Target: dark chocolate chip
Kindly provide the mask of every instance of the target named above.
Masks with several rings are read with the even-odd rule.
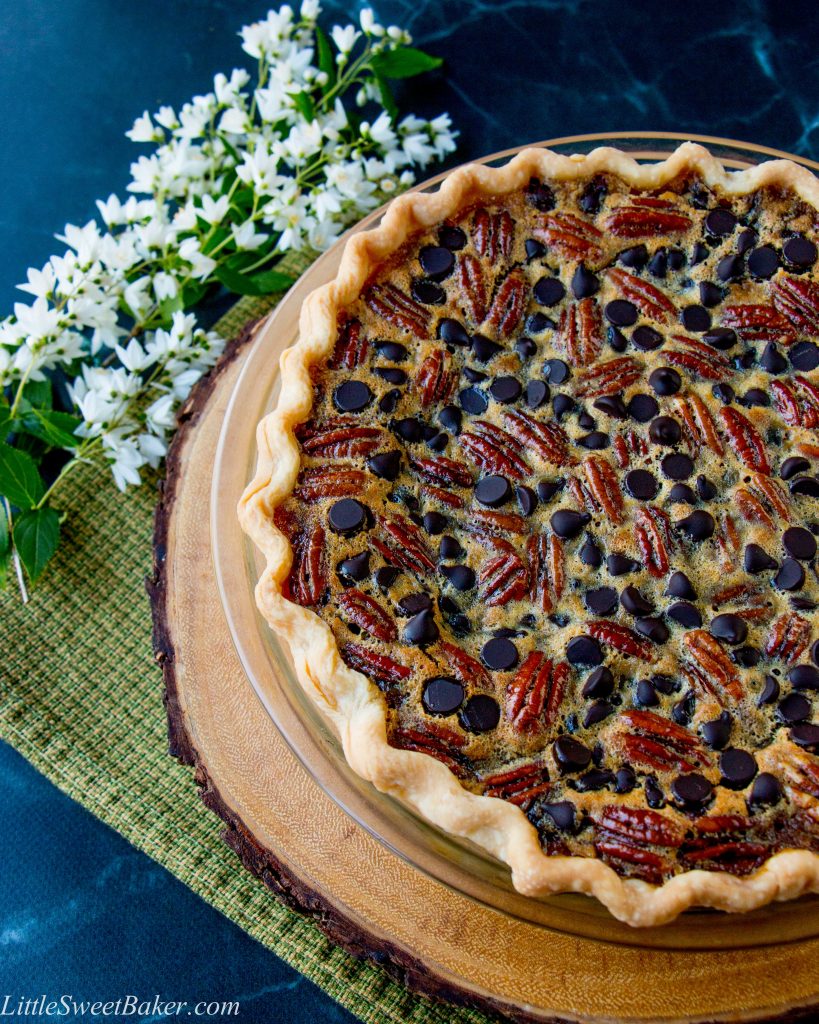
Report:
[[[787,676],[788,680],[795,689],[800,690],[810,690],[819,691],[819,668],[809,664],[799,664],[789,669]]]
[[[788,351],[788,355],[794,368],[803,372],[809,372],[815,369],[819,366],[819,348],[815,343],[808,341],[802,341],[792,346]]]
[[[469,335],[461,323],[451,318],[444,318],[438,321],[437,328],[437,337],[445,342],[449,345],[460,347],[465,347],[469,346],[471,340]]]
[[[423,246],[419,253],[419,261],[424,272],[435,281],[443,280],[451,273],[454,266],[454,258],[452,253],[449,249],[442,246]]]
[[[438,413],[438,420],[441,425],[453,435],[457,435],[460,433],[462,421],[462,412],[457,406],[451,405],[447,405]]]
[[[736,250],[741,256],[752,249],[756,243],[757,239],[757,232],[751,227],[747,227],[741,231],[737,239]]]
[[[760,773],[754,781],[748,801],[749,807],[770,806],[777,804],[782,799],[782,790],[781,785],[777,778],[771,773]]]
[[[537,505],[538,498],[533,489],[527,486],[523,485],[515,488],[515,493],[521,513],[527,517],[533,514]]]
[[[691,261],[691,266],[697,265],[707,259],[710,252],[709,248],[702,242],[696,242],[692,250]]]
[[[644,789],[646,801],[649,807],[653,809],[659,809],[665,806],[665,796],[663,791],[656,779],[652,775],[645,780]]]
[[[681,429],[679,423],[672,417],[663,415],[655,418],[651,421],[649,428],[649,437],[652,442],[659,445],[668,446],[672,446],[678,444],[681,438]]]
[[[788,362],[773,342],[769,342],[765,347],[760,358],[760,365],[769,373],[773,375],[783,374],[788,368]]]
[[[572,773],[584,770],[591,763],[591,751],[577,740],[569,736],[560,736],[555,741],[552,748],[555,760],[563,773]]]
[[[689,692],[681,700],[674,704],[671,710],[671,717],[678,725],[688,726],[692,720],[695,708],[695,697],[693,692]]]
[[[547,504],[562,488],[564,482],[560,480],[544,480],[537,483],[537,494],[540,501]]]
[[[555,322],[544,314],[539,312],[535,312],[528,316],[525,322],[525,328],[528,333],[533,334],[538,334],[542,333],[548,329],[554,329],[556,325]],[[527,358],[535,354],[537,347],[535,343],[529,338],[521,338],[515,345],[516,350],[523,358]]]
[[[594,667],[602,663],[602,651],[598,642],[595,638],[587,636],[576,636],[569,641],[566,650],[567,659],[570,664]]]
[[[470,387],[461,390],[458,396],[458,400],[463,410],[472,415],[479,415],[486,411],[488,404],[488,399],[485,393],[476,387]]]
[[[493,381],[489,389],[493,398],[500,403],[507,404],[515,402],[522,395],[522,386],[518,380],[512,376],[500,376]]]
[[[543,370],[544,376],[549,380],[550,384],[557,386],[568,380],[570,376],[570,368],[562,359],[556,358],[545,361]]]
[[[779,264],[779,259],[776,251],[771,245],[764,245],[755,249],[748,255],[747,264],[750,274],[757,279],[769,279],[777,271]]]
[[[408,356],[408,352],[405,346],[396,342],[383,341],[375,343],[376,349],[381,357],[392,362],[402,362],[406,360]]]
[[[448,522],[447,517],[436,511],[430,511],[425,513],[422,519],[422,524],[424,529],[429,535],[434,536],[441,534],[446,529]]]
[[[680,808],[684,810],[697,812],[702,810],[712,798],[713,788],[710,782],[701,774],[694,772],[690,772],[675,778],[671,785],[672,796]]]
[[[615,792],[622,794],[630,792],[635,788],[637,781],[635,771],[629,766],[624,766],[615,773]]]
[[[531,177],[525,191],[526,201],[535,208],[542,212],[546,212],[552,209],[555,204],[555,200],[553,191],[536,177]]]
[[[594,400],[593,407],[611,417],[620,420],[627,418],[628,414],[621,394],[607,395]]]
[[[446,291],[433,281],[429,280],[413,280],[411,287],[411,293],[413,298],[420,303],[427,305],[443,305],[446,301]]]
[[[641,501],[648,501],[655,497],[660,486],[653,474],[647,470],[641,469],[628,471],[624,480],[625,488],[630,496]]]
[[[592,296],[597,293],[600,287],[600,283],[599,278],[582,264],[579,264],[572,278],[571,284],[572,292],[577,299],[581,299]]]
[[[656,251],[649,261],[648,265],[648,269],[651,274],[658,278],[665,278],[668,267],[668,262],[666,250],[661,248]]]
[[[411,645],[420,646],[425,646],[436,642],[439,637],[439,629],[435,622],[433,613],[431,609],[425,609],[411,618],[406,625],[403,632],[404,642]]]
[[[657,416],[659,409],[659,405],[651,395],[638,393],[631,398],[627,405],[629,415],[638,422],[645,423]]]
[[[369,564],[370,552],[365,551],[357,555],[353,556],[341,561],[338,566],[338,570],[339,574],[350,580],[356,581],[360,581],[368,577],[370,573]]]
[[[774,703],[778,700],[780,693],[780,686],[778,681],[773,675],[767,674],[763,688],[757,700],[757,706],[762,706]]]
[[[803,568],[797,560],[789,557],[784,559],[779,570],[773,579],[773,584],[777,589],[785,591],[796,591],[801,589],[804,583],[805,576]]]
[[[543,812],[550,818],[555,828],[563,832],[574,832],[575,828],[575,805],[569,801],[558,801],[553,803],[543,803],[542,808]]]
[[[792,495],[800,495],[815,498],[819,498],[819,480],[812,477],[799,476],[794,478],[789,485],[789,490]]]
[[[662,396],[666,396],[675,394],[679,391],[682,384],[682,380],[680,375],[675,369],[668,367],[661,367],[654,370],[650,375],[648,379],[649,384],[655,393]]]
[[[449,715],[458,710],[463,701],[465,694],[463,685],[455,679],[443,677],[437,677],[427,681],[422,694],[422,704],[427,713],[433,715]]]
[[[373,393],[364,382],[355,379],[345,381],[334,389],[333,402],[336,408],[343,412],[360,412],[368,406],[373,398]]]
[[[600,431],[591,431],[589,434],[579,436],[576,440],[576,443],[589,450],[601,450],[610,446],[610,438],[608,434]]]
[[[486,694],[477,694],[468,699],[459,716],[459,721],[465,730],[472,733],[481,733],[490,731],[496,727],[500,719],[500,708],[495,698]]]
[[[402,393],[396,389],[391,389],[379,400],[378,407],[381,412],[387,415],[391,415],[395,410]]]
[[[352,498],[343,498],[332,505],[328,514],[328,521],[332,531],[345,536],[352,536],[366,525],[368,517],[368,511],[364,505]]]
[[[723,711],[717,718],[703,723],[701,727],[701,732],[703,739],[708,746],[715,750],[723,750],[727,745],[730,739],[732,724],[732,717],[727,711]]]
[[[480,334],[475,334],[471,340],[471,349],[474,356],[479,362],[488,362],[504,349],[500,343],[491,340]]]
[[[588,708],[583,719],[583,727],[587,728],[602,721],[614,713],[615,709],[613,705],[609,702],[604,700],[599,700],[593,702]]]
[[[464,248],[467,243],[467,238],[466,234],[460,227],[445,225],[438,230],[438,239],[440,244],[451,250],[456,251]]]
[[[646,264],[648,260],[648,253],[645,244],[641,244],[622,250],[617,257],[617,261],[623,265],[633,269],[642,269]]]
[[[696,592],[687,576],[682,571],[674,571],[670,577],[665,591],[665,595],[688,600],[696,600],[697,596]]]
[[[511,498],[512,490],[509,482],[505,477],[498,475],[490,475],[479,480],[475,489],[475,497],[477,501],[486,506],[494,508],[499,507]]]
[[[728,405],[732,404],[735,399],[735,392],[732,386],[726,382],[722,382],[712,386],[712,392],[715,397],[724,404]]]
[[[756,363],[756,354],[754,349],[748,349],[732,357],[732,363],[736,369],[749,369]]]
[[[757,388],[749,388],[738,400],[739,404],[748,407],[767,407],[771,405],[771,400],[769,394],[764,390]]]
[[[721,783],[724,787],[734,790],[740,790],[749,785],[756,775],[758,770],[754,757],[747,751],[736,748],[728,748],[720,755],[719,762],[721,777]]]
[[[758,648],[748,645],[735,648],[730,654],[731,660],[740,667],[751,668],[759,664],[762,658],[762,653]]]
[[[537,345],[530,337],[522,337],[515,342],[515,350],[522,360],[526,360],[532,357],[537,352]]]
[[[564,414],[572,410],[575,406],[575,402],[569,395],[559,394],[553,397],[552,405],[556,417],[559,421]]]
[[[562,539],[570,539],[578,535],[592,517],[587,513],[583,513],[570,509],[559,509],[551,516],[550,523],[555,534]]]
[[[808,750],[815,754],[819,748],[819,725],[807,723],[802,723],[793,726],[790,730],[789,734],[792,741],[799,746]]]
[[[412,616],[424,611],[432,608],[432,598],[426,593],[419,592],[407,595],[397,602],[397,606],[403,616]]]
[[[704,226],[707,233],[713,236],[720,237],[729,235],[735,230],[737,223],[737,219],[734,213],[729,209],[722,207],[717,207],[709,212],[704,221]]]
[[[565,297],[565,288],[561,281],[555,277],[542,277],[535,285],[533,289],[533,294],[536,302],[543,306],[550,307],[560,302]]]
[[[374,577],[376,583],[382,590],[387,591],[393,584],[400,574],[400,570],[391,566],[385,566],[376,570]]]
[[[398,450],[384,453],[380,453],[369,458],[366,463],[369,470],[377,477],[390,481],[394,481],[397,477],[400,471],[401,465],[401,454]]]
[[[506,671],[515,667],[518,662],[518,653],[516,647],[508,638],[496,637],[486,642],[481,649],[481,657],[485,665],[490,669],[496,671]]]
[[[699,542],[706,540],[713,536],[715,525],[713,517],[707,512],[703,510],[696,510],[681,520],[677,521],[675,525],[680,530],[692,541]]]
[[[680,601],[671,605],[667,612],[669,618],[688,629],[693,628],[699,628],[702,624],[702,618],[700,612],[694,605],[684,601]]]
[[[608,302],[605,308],[605,314],[608,321],[612,324],[619,327],[628,327],[633,325],[637,321],[639,314],[637,307],[631,302],[627,300],[618,299]]]
[[[731,645],[741,644],[747,639],[748,629],[747,624],[744,619],[734,613],[723,613],[714,617],[711,622],[709,628],[711,635]]]
[[[525,249],[526,255],[529,260],[539,258],[545,255],[547,250],[544,244],[532,238],[525,240]]]
[[[647,679],[642,679],[637,682],[635,689],[635,702],[638,706],[645,707],[654,707],[659,705],[660,701],[653,684]]]
[[[741,255],[732,254],[722,258],[717,264],[716,273],[719,280],[723,282],[734,281],[741,277],[744,271],[744,262]]]
[[[709,501],[714,499],[717,495],[717,488],[708,478],[701,474],[697,477],[696,484],[697,492],[700,498],[704,501]]]
[[[620,353],[624,352],[628,346],[628,340],[624,334],[617,328],[610,325],[607,329],[607,339],[609,344],[613,351]]]
[[[582,696],[585,698],[606,698],[610,696],[614,689],[614,677],[610,670],[604,666],[600,666],[593,671],[587,678],[582,689]]]
[[[378,366],[373,368],[374,375],[394,385],[404,385],[407,381],[407,375],[405,371],[399,368],[391,367],[382,367]]]
[[[586,185],[577,201],[580,209],[589,214],[596,214],[599,210],[608,190],[604,182],[596,179]]]
[[[617,607],[617,591],[612,587],[604,586],[590,590],[585,593],[583,598],[585,606],[594,614],[600,616],[605,616],[611,613]]]
[[[694,464],[690,457],[684,454],[670,454],[663,457],[661,467],[664,475],[668,478],[674,480],[685,480],[694,472]]]
[[[779,702],[776,713],[777,719],[784,724],[790,725],[805,721],[810,717],[812,710],[811,702],[802,693],[791,693]]]
[[[717,327],[706,332],[703,336],[702,340],[714,348],[721,351],[727,351],[736,345],[738,339],[735,331],[731,328]]]
[[[439,558],[448,560],[461,558],[465,555],[465,551],[455,537],[447,535],[442,537],[439,548]]]
[[[801,235],[796,235],[785,242],[783,249],[783,257],[790,266],[801,270],[809,268],[817,261],[817,247],[813,242]]]
[[[665,338],[661,333],[646,325],[641,325],[632,332],[631,339],[634,345],[639,349],[645,351],[652,351],[658,349],[663,345]]]
[[[721,303],[724,297],[724,291],[717,285],[711,282],[700,282],[699,287],[699,295],[701,304],[707,308],[713,308]]]
[[[805,528],[796,526],[787,528],[783,535],[783,545],[787,553],[797,559],[809,562],[816,555],[817,547],[817,541],[813,534]]]
[[[416,417],[407,417],[395,421],[392,425],[393,431],[403,440],[410,443],[422,440],[423,434],[423,425]]]
[[[688,484],[682,483],[675,483],[669,492],[669,500],[673,502],[683,503],[691,505],[697,504],[697,496],[693,490]]]
[[[644,617],[636,620],[634,624],[636,632],[657,644],[664,644],[668,639],[670,634],[668,628],[661,619],[654,617]]]
[[[637,571],[641,568],[640,563],[629,557],[618,553],[615,553],[608,556],[606,561],[608,574],[616,577],[633,573]]]
[[[811,655],[811,659],[815,665],[819,666],[819,639],[812,644],[810,653]]]
[[[587,540],[580,549],[579,555],[582,563],[585,565],[596,568],[602,564],[602,552],[599,547],[592,540]]]
[[[580,792],[598,791],[607,787],[615,785],[615,774],[607,769],[599,769],[595,768],[585,773],[576,780],[573,787]],[[611,705],[603,701],[595,703],[589,708],[584,721],[584,727],[591,725],[612,713],[614,709]],[[589,718],[594,718],[593,722],[589,722]]]
[[[635,586],[631,585],[625,587],[620,596],[620,602],[623,608],[629,613],[633,615],[648,615],[654,610],[654,606],[651,601],[645,598]]]
[[[701,305],[691,305],[682,310],[681,315],[681,321],[686,330],[693,333],[701,333],[707,331],[711,326],[711,317],[707,309]]]

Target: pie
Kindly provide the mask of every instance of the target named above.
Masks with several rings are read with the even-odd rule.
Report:
[[[282,356],[279,406],[258,427],[258,470],[240,502],[240,521],[268,560],[256,594],[268,623],[290,643],[302,685],[334,724],[352,768],[447,832],[472,841],[509,865],[516,888],[532,897],[565,890],[592,894],[632,926],[663,923],[694,904],[738,912],[819,889],[819,634],[817,552],[819,525],[819,182],[806,170],[784,159],[729,173],[701,146],[686,143],[664,162],[644,165],[611,148],[569,158],[541,149],[525,150],[503,167],[467,166],[452,172],[437,191],[396,198],[376,228],[350,238],[336,280],[312,294],[303,307],[299,342]]]

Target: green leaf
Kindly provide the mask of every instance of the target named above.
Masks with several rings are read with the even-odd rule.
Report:
[[[33,583],[39,577],[47,563],[56,551],[59,540],[59,514],[48,506],[24,512],[14,522],[13,536],[15,547],[30,579]]]
[[[79,417],[59,411],[31,408],[21,418],[20,423],[23,430],[32,435],[41,439],[51,446],[64,449],[77,447],[79,440],[75,435],[75,431],[82,421]]]
[[[294,279],[289,275],[279,271],[272,270],[253,275],[242,274],[223,265],[216,270],[216,277],[228,290],[236,294],[243,295],[261,296],[285,290],[292,284]]]
[[[296,107],[308,122],[312,122],[315,117],[315,105],[310,95],[303,91],[298,93],[292,94]]]
[[[28,381],[23,389],[23,398],[33,406],[50,409],[52,406],[52,386],[50,381],[46,379],[42,381]]]
[[[8,518],[4,503],[0,502],[0,556],[7,554],[10,549],[10,538]]]
[[[206,255],[210,254],[228,238],[231,233],[229,229],[222,227],[215,229],[202,248],[202,252]]]
[[[10,431],[11,423],[10,409],[8,403],[0,396],[0,441],[4,440],[7,435]]]
[[[9,565],[11,558],[11,551],[9,550],[0,556],[0,591],[5,591],[7,587],[8,571]]]
[[[29,509],[43,496],[44,488],[35,461],[27,454],[4,443],[0,445],[0,493],[8,499],[10,503],[22,509]]]
[[[373,74],[378,88],[382,104],[384,108],[393,122],[397,120],[399,110],[387,80],[377,71],[373,70]]]
[[[327,89],[331,88],[335,83],[336,79],[336,66],[330,42],[326,34],[320,26],[316,25],[315,32],[319,69],[328,76],[328,82]]]
[[[432,56],[412,47],[398,47],[398,48],[373,55],[369,64],[377,74],[389,79],[396,79],[412,77],[429,71],[441,66],[444,61],[440,58]]]

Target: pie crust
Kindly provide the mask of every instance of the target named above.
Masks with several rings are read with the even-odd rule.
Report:
[[[613,175],[632,189],[655,191],[689,173],[727,197],[748,195],[764,187],[791,190],[811,207],[819,210],[819,181],[804,168],[785,160],[774,160],[742,172],[727,172],[704,147],[687,142],[663,162],[641,165],[615,148],[598,148],[589,154],[567,157],[542,149],[526,149],[504,166],[467,165],[452,172],[435,193],[410,193],[393,200],[377,228],[353,236],[346,245],[336,280],[312,293],[301,310],[299,342],[281,356],[281,392],[277,407],[257,427],[258,462],[255,475],[241,498],[238,510],[242,527],[266,557],[266,568],[256,586],[256,600],[269,625],[289,644],[301,685],[335,728],[350,766],[378,789],[398,798],[446,832],[470,840],[510,867],[514,885],[521,893],[534,897],[569,891],[595,896],[615,917],[634,926],[660,925],[693,905],[738,913],[819,890],[819,854],[803,849],[786,849],[768,858],[753,872],[740,877],[721,870],[687,869],[658,885],[622,876],[600,858],[544,852],[537,830],[516,804],[467,790],[444,762],[426,754],[389,745],[387,735],[387,707],[381,690],[363,674],[345,665],[332,629],[317,613],[286,598],[282,591],[293,561],[291,544],[274,522],[274,512],[294,491],[300,469],[300,446],[293,431],[310,416],[314,398],[312,370],[328,362],[336,344],[338,314],[359,297],[377,269],[413,238],[480,202],[490,203],[525,188],[532,178],[554,183],[591,180],[597,175]]]

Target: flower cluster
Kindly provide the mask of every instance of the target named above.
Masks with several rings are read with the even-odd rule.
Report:
[[[0,571],[13,557],[22,584],[21,560],[30,579],[36,578],[58,542],[57,520],[52,505],[55,488],[76,463],[94,458],[105,459],[119,488],[139,483],[142,467],[156,467],[164,456],[180,403],[222,350],[223,340],[200,326],[192,312],[212,290],[224,289],[235,294],[263,295],[283,290],[292,280],[277,264],[288,251],[320,251],[332,244],[350,223],[415,181],[415,172],[455,150],[455,133],[446,113],[431,120],[398,113],[389,82],[432,70],[441,62],[414,48],[404,29],[378,24],[371,9],[362,10],[359,23],[321,28],[319,0],[305,0],[297,13],[288,5],[241,29],[242,49],[257,62],[255,77],[243,68],[215,76],[212,90],[175,109],[165,106],[137,118],[127,137],[151,148],[131,165],[130,196],[98,201],[99,218],[81,226],[68,225],[60,239],[67,251],[28,273],[23,289],[34,301],[17,304],[0,326]],[[55,479],[43,467],[55,449],[67,453]]]

